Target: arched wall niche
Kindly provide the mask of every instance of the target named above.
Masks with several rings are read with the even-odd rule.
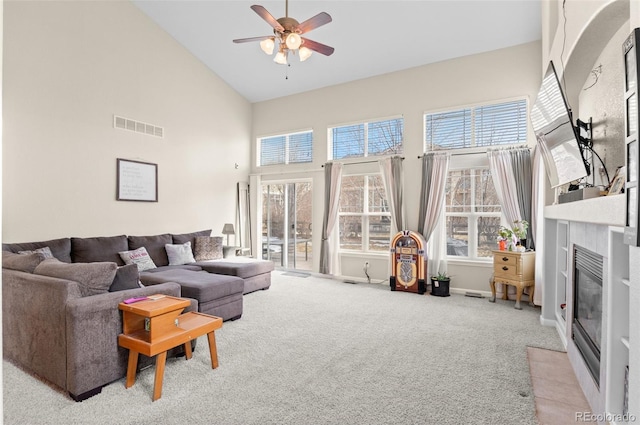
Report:
[[[629,0],[617,0],[604,5],[593,17],[583,29],[565,61],[564,68],[564,79],[562,75],[562,67],[556,63],[556,68],[559,72],[569,103],[573,109],[574,117],[578,116],[578,99],[580,92],[592,69],[597,59],[606,45],[613,36],[630,18],[630,5]]]

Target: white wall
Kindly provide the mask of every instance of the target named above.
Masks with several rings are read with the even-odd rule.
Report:
[[[248,179],[251,117],[251,105],[228,86],[129,2],[44,1],[40,2],[5,2],[4,12],[3,147],[3,242],[33,241],[68,236],[104,236],[120,234],[155,234],[169,232],[186,232],[212,228],[214,234],[220,234],[223,224],[235,220],[235,183]],[[159,164],[159,203],[116,201],[116,157]],[[162,139],[113,128],[113,114],[164,127],[166,136]]]
[[[283,169],[270,167],[266,170],[259,170],[252,158],[252,172],[262,173],[263,180],[312,176],[316,202],[314,206],[314,246],[319,247],[322,217],[322,196],[324,185],[321,164],[327,161],[327,128],[335,125],[400,115],[404,116],[405,124],[404,166],[405,172],[405,194],[407,217],[410,229],[417,230],[418,205],[420,193],[421,161],[417,157],[423,153],[423,114],[427,112],[525,96],[532,102],[536,96],[541,80],[540,72],[541,46],[539,41],[518,46],[461,58],[387,74],[284,98],[253,104],[253,138],[276,134],[304,129],[314,129],[314,162],[309,166],[287,168],[301,171],[299,174],[276,174]],[[448,272],[453,275],[452,287],[489,291],[488,280],[492,269],[485,265],[477,267],[457,267],[451,264]],[[371,262],[374,279],[388,279],[388,254],[377,258],[357,256],[352,259],[343,256],[342,269],[360,273],[365,259]],[[359,168],[377,171],[377,163]],[[352,172],[355,166],[345,166],[345,172]],[[318,270],[318,259],[316,254],[314,270]],[[364,272],[355,277],[364,278]]]
[[[563,24],[561,1],[555,2],[556,11],[551,11],[554,4],[543,6],[543,28],[549,27],[555,19],[558,25],[554,40],[544,39],[545,35],[553,31],[543,31],[543,62],[545,69],[549,59],[559,64],[561,56],[565,64],[565,75],[567,94],[576,114],[584,118],[591,116],[602,118],[597,99],[593,101],[581,93],[600,54],[607,56],[606,45],[613,39],[618,46],[620,61],[622,61],[622,50],[619,42],[622,35],[630,33],[633,28],[640,27],[640,0],[600,0],[596,1],[568,0],[566,4],[567,25],[566,38],[563,44],[562,28]],[[639,321],[640,301],[640,248],[630,247],[629,251],[630,275],[631,280],[629,306],[630,315],[629,356],[630,381],[629,386],[629,413],[640,418],[640,330]],[[609,106],[613,97],[600,95],[603,108]],[[605,85],[613,83],[605,76]],[[618,163],[620,157],[615,157],[611,162]],[[609,66],[611,70],[621,65]],[[614,107],[619,110],[619,104]],[[606,412],[593,412],[597,414]]]

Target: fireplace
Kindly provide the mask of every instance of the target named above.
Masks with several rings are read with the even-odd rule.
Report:
[[[572,328],[572,337],[576,346],[581,354],[597,386],[599,387],[601,339],[602,315],[603,257],[581,246],[574,245],[574,310]]]

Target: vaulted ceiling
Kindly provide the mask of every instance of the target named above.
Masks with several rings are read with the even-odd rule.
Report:
[[[135,4],[182,45],[250,102],[258,102],[458,57],[494,50],[538,40],[541,36],[541,0],[461,0],[327,1],[293,0],[289,1],[289,16],[301,22],[323,11],[331,15],[333,21],[306,34],[309,39],[335,47],[335,53],[329,57],[316,53],[303,63],[292,57],[290,66],[278,65],[260,49],[258,42],[234,44],[233,39],[273,34],[271,27],[249,7],[255,3],[264,6],[276,19],[285,16],[285,1],[158,0],[135,0]]]

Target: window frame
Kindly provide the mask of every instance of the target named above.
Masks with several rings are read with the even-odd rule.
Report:
[[[285,133],[275,133],[256,137],[256,144],[257,148],[256,153],[256,167],[290,166],[310,164],[313,163],[313,150],[315,137],[313,128],[308,128],[306,129],[298,130]],[[263,140],[266,139],[276,138],[279,137],[285,137],[284,158],[284,162],[263,165],[261,164],[262,156],[262,148]],[[290,162],[291,157],[290,142],[291,136],[300,135],[298,134],[311,133],[311,157],[309,161],[301,162]]]
[[[327,157],[329,161],[339,161],[343,163],[350,163],[359,162],[363,159],[370,158],[383,158],[395,155],[400,155],[404,153],[405,131],[405,120],[403,115],[396,115],[391,116],[360,121],[354,121],[327,126]],[[399,146],[401,147],[400,152],[393,153],[382,155],[370,155],[369,150],[368,125],[375,123],[400,119],[402,123],[402,138]],[[335,159],[333,153],[334,149],[333,136],[333,129],[352,126],[356,126],[358,125],[363,125],[364,127],[363,156],[354,156]]]
[[[388,256],[388,250],[384,251],[373,250],[369,249],[370,241],[370,217],[381,217],[385,216],[391,218],[391,212],[373,212],[369,211],[369,179],[366,177],[375,176],[382,178],[381,172],[364,172],[348,174],[343,174],[341,178],[350,177],[357,177],[361,176],[365,177],[365,184],[363,189],[362,204],[362,212],[343,212],[338,209],[336,230],[337,238],[337,248],[339,253],[376,255]],[[342,248],[340,232],[340,219],[345,216],[354,217],[361,217],[361,249],[354,249]],[[386,190],[385,191],[385,200],[388,209],[388,202]],[[342,183],[341,185],[341,196],[342,194]]]
[[[467,256],[446,255],[448,261],[459,261],[488,263],[492,262],[492,257],[478,257],[478,218],[485,217],[496,217],[500,218],[501,225],[505,224],[506,220],[501,207],[500,212],[478,212],[476,202],[476,186],[473,180],[470,183],[471,193],[470,197],[473,201],[470,206],[470,212],[447,212],[446,200],[443,206],[444,221],[438,225],[446,226],[447,217],[467,217],[467,233],[468,241],[467,245],[468,249]],[[489,166],[480,164],[467,167],[458,167],[448,170],[447,180],[449,178],[449,173],[458,171],[479,170],[489,170]],[[473,178],[477,178],[477,174]],[[471,173],[472,177],[475,174]],[[447,234],[445,228],[445,235]]]
[[[432,152],[443,152],[447,151],[456,153],[456,155],[475,154],[487,152],[488,148],[501,147],[510,147],[523,146],[527,145],[530,133],[530,123],[528,119],[530,110],[529,96],[516,96],[518,97],[507,98],[484,102],[471,104],[461,105],[454,107],[425,111],[424,110],[422,118],[423,134],[422,138],[423,146],[422,144],[423,153]],[[526,141],[521,143],[499,144],[488,146],[475,146],[475,110],[483,107],[494,106],[519,101],[525,101],[525,113]],[[464,148],[453,148],[432,150],[428,149],[427,140],[427,130],[426,119],[428,115],[459,112],[467,109],[471,110],[470,136],[473,146]]]
[[[446,203],[443,207],[443,218],[437,226],[446,226],[447,217],[454,216],[467,217],[468,239],[468,249],[467,256],[446,255],[447,262],[475,263],[490,264],[493,257],[478,257],[478,217],[500,217],[501,225],[507,225],[507,220],[501,207],[501,212],[475,212],[475,185],[472,185],[474,198],[472,211],[468,213],[446,211]],[[530,121],[525,118],[526,132],[526,139],[523,143],[499,144],[488,146],[476,146],[463,148],[438,149],[434,152],[451,152],[452,155],[447,177],[449,180],[449,173],[453,171],[489,169],[489,164],[486,152],[491,148],[499,147],[503,148],[521,146],[526,146],[530,136]],[[527,95],[485,102],[456,106],[456,107],[425,111],[422,118],[423,132],[423,153],[432,152],[428,147],[427,140],[427,128],[426,121],[428,115],[463,111],[470,108],[472,118],[470,123],[472,144],[475,144],[475,110],[482,107],[498,105],[505,103],[525,101],[525,117],[528,117],[530,110],[530,103]],[[446,236],[446,227],[442,230]],[[469,229],[473,229],[472,233]]]

